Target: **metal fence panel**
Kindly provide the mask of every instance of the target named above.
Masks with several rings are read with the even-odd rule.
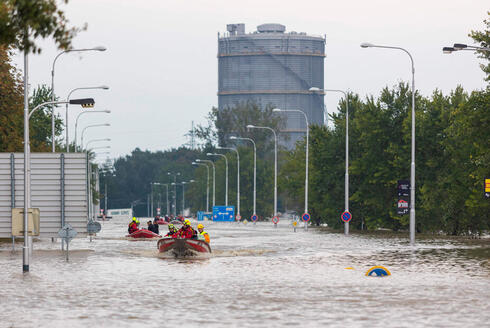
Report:
[[[78,236],[84,236],[87,231],[88,212],[87,197],[87,156],[83,153],[63,153],[64,161],[64,176],[61,171],[61,153],[31,153],[31,208],[40,208],[40,237],[56,237],[62,226],[62,212],[64,208],[65,223],[69,224],[78,231]],[[0,238],[6,238],[11,237],[11,211],[12,205],[17,208],[22,208],[24,200],[24,178],[23,174],[24,166],[24,158],[23,153],[0,153]],[[13,181],[14,190],[11,189]],[[64,180],[64,188],[61,187]],[[64,193],[62,198],[62,189]]]

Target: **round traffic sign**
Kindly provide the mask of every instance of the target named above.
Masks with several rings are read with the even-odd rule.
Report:
[[[352,214],[348,211],[344,211],[341,215],[341,217],[342,221],[347,222],[349,222],[352,218]]]
[[[254,214],[254,215],[251,216],[251,220],[254,222],[258,220],[258,216]]]
[[[305,213],[302,215],[302,219],[304,222],[308,222],[311,218],[309,214],[310,213]]]
[[[241,220],[241,216],[239,215],[237,215],[236,218],[237,221],[240,221]]]
[[[277,224],[279,221],[279,217],[276,216],[272,218],[272,222],[275,224]]]

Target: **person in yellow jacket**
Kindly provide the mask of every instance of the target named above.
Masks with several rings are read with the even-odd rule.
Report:
[[[197,229],[198,227],[198,239],[203,240],[204,240],[208,243],[210,243],[210,238],[208,233],[204,231],[204,227],[203,224],[198,224]]]

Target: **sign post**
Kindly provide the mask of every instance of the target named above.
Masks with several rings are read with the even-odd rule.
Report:
[[[308,222],[309,222],[311,218],[309,214],[310,213],[305,213],[302,215],[302,219],[304,222],[304,227],[306,231],[308,226]]]
[[[278,216],[274,216],[272,219],[273,224],[274,222],[274,227],[277,228],[277,223],[279,222],[279,218]]]
[[[257,219],[258,221],[258,216],[255,214],[254,213],[251,217],[251,222],[252,220],[255,226]]]

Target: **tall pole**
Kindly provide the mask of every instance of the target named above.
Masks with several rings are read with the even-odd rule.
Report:
[[[235,137],[233,136],[229,138],[233,140],[244,140],[249,141],[252,143],[254,152],[254,174],[253,193],[253,215],[256,215],[256,145],[253,139],[249,138]]]
[[[228,161],[226,156],[222,154],[212,153],[213,154],[209,153],[206,155],[211,156],[220,156],[224,158],[225,162],[225,206],[228,206],[228,167]]]
[[[29,272],[30,259],[29,252],[28,220],[28,212],[30,205],[30,164],[29,151],[30,153],[29,144],[29,118],[28,95],[28,55],[27,50],[24,50],[24,217],[24,235],[23,258],[23,272]]]
[[[184,217],[185,207],[185,182],[182,182],[182,197],[183,195],[182,204],[182,214]]]
[[[210,177],[209,168],[207,164],[199,163],[196,161],[197,162],[192,162],[193,165],[198,165],[205,166],[207,170],[207,178],[206,199],[206,212],[209,212],[209,181]]]
[[[75,152],[77,152],[77,134],[78,120],[82,114],[91,113],[109,113],[112,111],[108,110],[103,110],[99,111],[88,111],[79,113],[76,119],[75,124],[75,133],[74,142]]]
[[[306,139],[305,160],[305,190],[304,213],[308,213],[308,184],[309,160],[309,124],[308,119],[306,113],[300,110],[291,110],[273,109],[273,112],[295,112],[300,113],[304,116],[306,124]],[[308,224],[305,220],[304,225],[306,231]]]
[[[269,127],[261,127],[252,125],[248,125],[247,128],[266,129],[271,131],[274,135],[274,142],[275,140],[274,147],[275,158],[274,169],[275,173],[274,174],[274,217],[278,216],[277,215],[277,135],[274,129],[273,129]],[[277,224],[274,225],[277,226]]]
[[[209,163],[212,165],[213,171],[213,201],[212,203],[214,208],[215,204],[215,166],[213,161],[208,160],[204,160],[196,159],[196,162],[200,162]]]
[[[104,210],[104,214],[107,215],[107,204],[108,200],[107,187],[107,181],[105,181],[105,189],[104,193],[105,199],[104,198],[105,203]]]
[[[154,208],[153,199],[153,184],[154,183],[150,182],[150,186],[151,202],[151,217],[153,217],[153,206]]]
[[[217,147],[217,149],[230,150],[235,151],[237,156],[237,216],[240,217],[240,159],[238,150],[234,148],[224,147]]]
[[[168,188],[168,184],[165,184],[166,188],[166,214],[168,217],[169,213],[169,206],[168,191],[169,193]]]
[[[362,43],[361,46],[363,48],[370,48],[368,47],[391,49],[400,50],[406,53],[409,57],[411,62],[412,84],[412,93],[411,128],[411,155],[410,186],[411,190],[410,201],[410,244],[413,246],[415,242],[415,119],[416,121],[415,112],[415,74],[414,61],[412,56],[409,51],[405,49],[400,47],[388,46],[376,45],[368,43]]]

